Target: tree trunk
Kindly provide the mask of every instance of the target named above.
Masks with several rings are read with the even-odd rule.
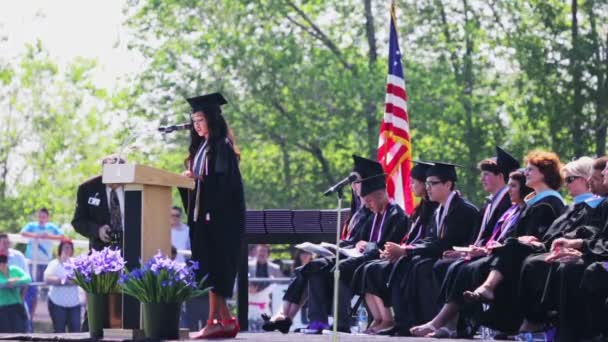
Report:
[[[378,132],[379,130],[377,117],[383,114],[383,110],[378,113],[377,106],[378,101],[371,101],[364,107],[367,114],[367,118],[366,122],[367,128],[368,157],[375,160],[377,157],[377,152]],[[377,47],[375,33],[374,18],[372,8],[371,0],[364,0],[365,14],[365,18],[366,22],[365,26],[368,45],[368,65],[369,73],[373,75],[374,68],[377,62]]]
[[[582,88],[581,79],[582,75],[579,46],[578,19],[577,21],[578,5],[577,0],[571,0],[571,29],[572,49],[570,52],[570,61],[573,90],[573,96],[571,117],[570,117],[572,141],[575,142],[584,134],[582,130],[583,124],[583,115],[582,111],[584,103],[584,99],[582,93]],[[585,154],[586,149],[583,143],[573,143],[575,157],[579,157]]]

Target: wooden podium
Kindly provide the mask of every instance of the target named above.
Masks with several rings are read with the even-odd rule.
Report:
[[[170,218],[170,209],[172,205],[172,187],[176,187],[193,189],[195,185],[192,179],[184,176],[147,166],[134,164],[107,164],[103,166],[102,180],[103,184],[124,184],[125,195],[124,204],[123,256],[129,270],[140,267],[140,261],[145,262],[160,250],[166,255],[170,255],[171,249]],[[122,295],[122,329],[139,329],[141,325],[141,312],[140,303],[130,296]]]

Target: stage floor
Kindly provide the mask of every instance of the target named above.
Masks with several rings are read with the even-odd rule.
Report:
[[[306,335],[298,333],[283,334],[274,332],[272,333],[249,333],[245,332],[238,335],[236,339],[226,339],[225,341],[233,340],[238,341],[253,341],[276,342],[296,342],[300,341],[311,342],[326,342],[331,341],[331,335]],[[23,334],[19,335],[13,334],[0,334],[0,340],[13,341],[90,341],[88,333],[71,333],[69,334]],[[339,341],[370,341],[377,342],[402,341],[421,342],[438,341],[437,339],[429,338],[388,337],[359,334],[339,334]],[[463,339],[441,339],[444,341],[472,341]],[[103,339],[103,341],[123,341],[125,340]]]

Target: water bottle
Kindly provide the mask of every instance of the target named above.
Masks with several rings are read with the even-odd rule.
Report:
[[[357,328],[359,333],[363,333],[367,328],[368,324],[368,315],[367,311],[363,305],[360,305],[357,311]]]
[[[484,340],[494,340],[495,335],[496,337],[496,332],[492,329],[485,326],[481,326],[480,329],[481,335],[481,339]]]

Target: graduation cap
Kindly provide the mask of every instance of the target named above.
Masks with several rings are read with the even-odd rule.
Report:
[[[228,103],[222,94],[218,92],[214,93],[190,98],[186,98],[191,107],[193,112],[203,111],[210,108],[217,107],[219,108],[220,106]]]
[[[353,160],[353,172],[357,172],[360,177],[359,181],[360,180],[383,172],[381,164],[376,161],[353,154],[352,156]]]
[[[363,197],[377,190],[386,189],[385,174],[381,164],[376,161],[354,155],[353,154],[354,166],[354,171],[360,174],[362,179],[358,181],[361,185],[360,195]]]
[[[460,166],[460,165],[444,162],[433,162],[433,165],[427,170],[426,175],[427,177],[434,176],[438,177],[443,181],[450,181],[454,182],[457,181],[457,177],[455,168]]]
[[[496,145],[496,160],[498,167],[505,176],[506,178],[512,172],[516,170],[521,166],[519,161],[510,154],[500,147]]]
[[[417,164],[411,169],[410,176],[415,179],[419,180],[423,182],[426,180],[426,174],[429,168],[434,165],[433,163],[422,161],[418,161],[414,160],[414,164],[415,162]]]

